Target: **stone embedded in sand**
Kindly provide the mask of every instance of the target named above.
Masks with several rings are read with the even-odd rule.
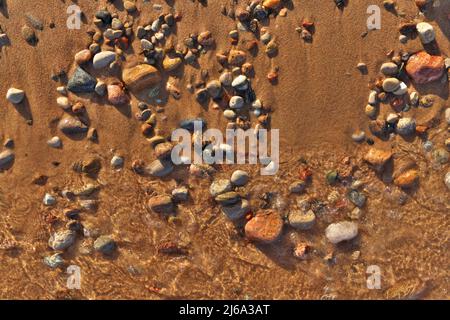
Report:
[[[358,233],[358,225],[353,222],[344,221],[342,222],[330,224],[326,229],[325,232],[327,238],[331,243],[336,244],[342,241],[350,240],[356,237]]]
[[[392,157],[392,152],[373,148],[371,148],[364,157],[364,160],[370,164],[378,168],[380,168],[384,166]]]
[[[69,80],[67,85],[67,89],[72,92],[75,93],[87,93],[94,92],[96,84],[97,84],[97,80],[80,67],[79,68],[78,66],[73,75]]]
[[[173,147],[172,143],[168,142],[164,142],[156,145],[154,149],[154,153],[157,158],[162,159],[169,158],[171,154]]]
[[[22,37],[24,38],[27,43],[33,46],[34,46],[37,44],[38,40],[34,31],[31,27],[27,26],[23,26],[21,30]]]
[[[169,174],[173,171],[173,164],[168,160],[164,160],[158,159],[150,163],[146,168],[146,172],[147,172],[151,175],[157,177],[163,177]]]
[[[383,81],[383,90],[386,92],[393,92],[397,90],[400,86],[401,81],[395,78],[388,78]]]
[[[203,46],[206,47],[213,46],[215,42],[211,32],[209,31],[205,31],[201,33],[200,33],[197,39],[198,43]]]
[[[84,124],[78,119],[69,115],[65,115],[60,121],[58,125],[58,129],[62,131],[63,133],[67,135],[71,135],[83,133],[87,132],[88,128],[85,124]]]
[[[245,234],[248,239],[265,243],[269,243],[273,242],[278,239],[281,234],[283,226],[283,221],[280,216],[279,213],[273,210],[262,210],[257,212],[255,216],[245,225]]]
[[[154,86],[161,81],[161,77],[158,70],[154,67],[150,65],[146,64],[141,64],[134,67],[124,69],[122,74],[122,78],[125,84],[132,90],[139,91],[145,88],[149,88]]]
[[[128,97],[124,91],[122,86],[118,84],[107,85],[108,100],[111,104],[116,105],[120,105],[125,104],[129,102],[129,98]]]
[[[230,179],[232,184],[236,186],[244,186],[249,180],[249,174],[245,171],[241,170],[237,170],[233,172]]]
[[[246,60],[246,54],[244,51],[238,50],[231,50],[228,57],[228,62],[230,65],[237,66],[241,66]]]
[[[175,208],[173,203],[171,197],[167,195],[158,195],[160,196],[155,196],[149,199],[148,202],[148,208],[154,212],[157,213],[173,213]]]
[[[300,211],[301,210],[298,210],[291,212],[288,217],[289,223],[292,227],[301,230],[306,230],[310,229],[314,226],[316,218],[315,213],[311,210],[310,210],[305,213]]]
[[[445,67],[444,58],[441,56],[433,56],[424,51],[421,51],[411,56],[406,65],[406,70],[409,76],[413,79],[415,83],[420,84],[426,84],[432,82],[441,78],[444,73]]]
[[[250,210],[249,202],[245,199],[241,199],[241,201],[229,206],[222,206],[221,209],[224,214],[225,215],[231,220],[237,220],[243,218]]]
[[[266,8],[270,9],[274,9],[278,7],[280,4],[281,0],[264,0],[263,2],[263,6]]]
[[[2,170],[10,166],[13,161],[14,161],[15,157],[14,153],[10,150],[5,150],[0,153],[0,170]]]
[[[92,57],[92,52],[88,49],[84,49],[76,54],[74,59],[77,64],[80,65],[84,64],[88,62],[89,62]]]
[[[415,133],[416,129],[416,123],[414,119],[412,118],[404,117],[406,118],[402,118],[397,122],[396,129],[396,133],[405,136],[411,135],[411,134]]]
[[[241,199],[240,195],[237,192],[231,191],[223,193],[222,193],[218,195],[214,198],[216,202],[224,206],[229,206],[237,203]]]
[[[99,237],[94,241],[94,250],[102,253],[106,255],[110,255],[114,253],[115,252],[117,248],[117,244],[116,243],[111,237],[106,235],[103,235]]]
[[[14,88],[10,88],[7,92],[6,97],[7,100],[14,104],[18,104],[22,102],[25,96],[25,92],[22,90]]]
[[[210,186],[210,189],[209,189],[211,196],[215,197],[221,194],[228,192],[232,190],[232,185],[230,180],[228,179],[215,179]]]
[[[404,172],[397,176],[394,180],[394,184],[402,188],[409,188],[415,185],[419,178],[419,176],[418,171],[414,169],[411,169]]]
[[[109,51],[105,51],[98,53],[94,56],[93,61],[93,65],[95,69],[101,69],[109,65],[115,60],[116,56],[115,52]]]
[[[398,72],[398,65],[392,62],[385,62],[387,63],[383,63],[380,68],[380,72],[384,74],[384,75],[391,76],[396,75]]]

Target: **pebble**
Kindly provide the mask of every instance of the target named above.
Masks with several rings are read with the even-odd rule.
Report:
[[[228,192],[232,190],[232,185],[230,180],[226,179],[217,179],[215,180],[214,180],[209,189],[211,196],[215,197],[221,194]]]
[[[244,75],[238,75],[232,82],[232,87],[238,90],[242,91],[247,90],[248,86],[248,80],[246,76]]]
[[[236,117],[236,113],[232,110],[228,109],[223,112],[224,117],[229,120],[234,120]]]
[[[64,265],[64,261],[60,253],[56,253],[56,254],[49,256],[45,257],[44,260],[43,260],[46,265],[54,269],[60,267]]]
[[[27,43],[33,46],[34,46],[37,44],[38,40],[34,30],[28,26],[23,26],[21,30],[21,32],[22,36]]]
[[[80,65],[84,64],[88,62],[89,62],[92,57],[92,52],[88,49],[84,49],[76,54],[74,59],[77,64]]]
[[[365,132],[360,130],[355,132],[354,132],[351,137],[353,141],[359,143],[365,140],[366,136]]]
[[[46,206],[51,206],[56,204],[56,198],[52,195],[48,193],[46,193],[43,199],[43,204]]]
[[[366,201],[366,196],[362,193],[356,190],[351,190],[348,194],[348,199],[355,205],[360,208],[363,207]]]
[[[414,169],[411,169],[404,172],[397,176],[394,180],[394,184],[402,188],[409,188],[415,185],[419,178],[418,171]]]
[[[69,99],[66,97],[58,97],[56,102],[58,106],[65,110],[69,110],[71,107],[71,105]]]
[[[370,118],[371,119],[375,119],[377,117],[379,109],[377,108],[379,107],[369,104],[367,104],[365,108],[365,112],[366,116]]]
[[[94,245],[94,250],[101,253],[106,255],[110,255],[114,253],[115,252],[117,248],[117,244],[116,243],[111,237],[106,235],[102,235],[97,238],[94,242],[93,247]]]
[[[226,71],[220,75],[219,80],[220,81],[222,85],[227,87],[231,85],[233,80],[233,77],[231,72]]]
[[[0,170],[3,170],[7,168],[11,165],[15,158],[15,157],[14,153],[10,150],[5,150],[1,152],[0,153]]]
[[[273,242],[279,238],[282,232],[283,226],[283,221],[280,216],[279,213],[273,210],[259,210],[256,214],[245,226],[245,233],[246,237],[250,240],[266,243],[270,243]]]
[[[23,101],[25,96],[25,92],[22,90],[14,88],[10,88],[7,92],[6,97],[7,100],[14,104],[18,104],[22,102]]]
[[[433,28],[433,26],[426,22],[421,22],[416,25],[416,28],[419,35],[419,37],[423,44],[428,44],[434,41],[435,39],[435,32]]]
[[[58,125],[58,129],[62,131],[63,133],[67,135],[78,134],[87,132],[88,128],[87,126],[83,124],[80,120],[69,115],[65,115],[59,122]]]
[[[111,166],[115,169],[119,169],[123,167],[124,163],[124,158],[120,156],[116,155],[115,154],[111,160]]]
[[[242,170],[237,170],[233,172],[230,179],[232,184],[236,186],[243,186],[247,184],[249,180],[249,176],[247,172]]]
[[[382,85],[385,92],[393,92],[397,90],[400,86],[400,80],[399,80],[395,78],[388,78],[384,80]]]
[[[154,67],[150,65],[146,64],[141,64],[131,68],[125,68],[122,73],[122,78],[127,87],[128,87],[132,90],[138,91],[152,87],[159,83],[161,81],[161,77],[159,71]]]
[[[377,105],[378,101],[378,93],[375,91],[371,91],[368,98],[368,102],[369,104],[374,106]]]
[[[299,194],[303,192],[306,188],[307,185],[305,181],[301,180],[297,180],[299,181],[295,181],[289,185],[289,190],[291,193]]]
[[[110,51],[105,51],[98,53],[94,56],[93,61],[93,67],[96,69],[101,69],[109,65],[116,59],[116,55],[114,52]]]
[[[353,222],[344,221],[340,222],[331,224],[326,228],[325,233],[327,238],[331,243],[336,244],[340,242],[350,240],[354,238],[358,235],[358,225]]]
[[[420,84],[426,84],[434,81],[439,79],[443,76],[445,68],[444,58],[441,56],[433,56],[424,51],[420,51],[410,57],[406,65],[406,71],[409,76],[413,79],[415,83]]]
[[[399,89],[396,89],[393,93],[398,96],[400,96],[406,94],[408,92],[408,88],[406,84],[404,82],[400,82],[400,84],[398,88]]]
[[[220,97],[222,92],[222,86],[220,81],[216,80],[213,80],[207,83],[206,90],[207,88],[208,92],[212,99],[216,99]]]
[[[107,86],[108,101],[112,104],[115,105],[120,105],[125,104],[129,102],[129,98],[128,97],[123,89],[122,85],[114,84],[112,84]]]
[[[49,246],[54,250],[60,251],[64,251],[65,250],[74,244],[76,239],[76,233],[73,231],[69,230],[65,230],[63,231],[57,232],[53,234],[50,238],[48,242]]]
[[[260,39],[262,43],[266,45],[271,41],[272,37],[270,33],[268,32],[267,32],[262,35],[261,34],[261,39]]]
[[[316,217],[313,211],[311,210],[310,210],[305,213],[299,210],[291,212],[290,211],[288,218],[289,224],[294,228],[301,230],[307,230],[311,229],[314,225],[315,223]]]
[[[218,195],[215,197],[215,201],[224,206],[227,206],[232,205],[238,202],[241,198],[239,194],[233,191],[229,191],[229,192],[222,193]]]
[[[241,109],[244,105],[244,99],[242,97],[238,96],[232,96],[229,102],[229,107],[232,109]]]
[[[449,152],[443,148],[437,148],[432,152],[432,156],[434,163],[440,164],[443,165],[447,163],[449,159]]]
[[[78,67],[75,71],[73,75],[69,80],[67,85],[67,89],[72,92],[75,93],[87,93],[94,92],[97,82],[97,80],[85,71],[80,67]]]
[[[393,124],[397,123],[399,118],[398,114],[393,113],[389,113],[386,119],[386,120],[388,123]]]
[[[47,143],[50,147],[55,148],[61,148],[62,144],[62,143],[61,139],[57,136],[55,136],[53,137],[47,141]]]
[[[240,66],[244,63],[246,62],[246,53],[240,50],[236,50],[234,49],[232,50],[231,50],[228,57],[228,61],[231,66]]]
[[[156,213],[165,214],[169,214],[174,212],[175,208],[171,197],[167,195],[159,195],[153,197],[149,199],[147,204],[149,209]]]
[[[107,86],[105,82],[101,81],[99,81],[95,87],[95,92],[100,96],[105,96],[107,92]]]
[[[407,136],[412,134],[415,133],[416,125],[416,123],[414,119],[405,117],[406,118],[402,118],[397,122],[396,131],[399,135]]]
[[[166,56],[163,61],[163,66],[164,70],[169,72],[174,70],[180,67],[182,63],[182,61],[180,57],[172,58]]]
[[[234,204],[229,206],[222,206],[221,209],[224,215],[231,220],[238,220],[244,218],[246,214],[250,212],[250,207],[249,202],[245,199],[241,199],[241,200]]]
[[[348,213],[349,218],[353,220],[359,220],[362,215],[362,211],[359,207],[355,207],[352,211]]]
[[[174,201],[182,202],[183,201],[187,201],[189,196],[189,192],[187,188],[185,187],[181,187],[174,189],[172,192],[172,197]]]
[[[146,167],[146,171],[151,175],[157,177],[163,177],[169,175],[173,170],[173,165],[171,161],[163,159],[159,159],[155,160]]]
[[[410,93],[410,102],[412,106],[417,107],[419,103],[419,95],[416,91]]]
[[[449,191],[450,191],[450,171],[448,172],[447,172],[444,178],[444,180],[445,184]]]

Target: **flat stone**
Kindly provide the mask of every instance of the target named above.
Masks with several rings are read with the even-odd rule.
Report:
[[[15,158],[15,157],[14,153],[10,150],[5,150],[1,152],[0,153],[0,170],[2,170],[10,166],[14,160]]]
[[[376,167],[381,167],[385,165],[392,157],[392,152],[378,149],[374,148],[372,148],[364,155],[364,160],[370,164]]]
[[[56,254],[49,256],[45,257],[43,261],[49,267],[54,269],[60,267],[64,265],[64,261],[60,253],[56,253]]]
[[[353,222],[344,221],[342,222],[334,223],[329,225],[325,230],[325,234],[327,238],[331,243],[336,244],[340,242],[350,240],[354,238],[358,235],[358,225]]]
[[[269,243],[273,242],[277,240],[281,234],[283,227],[283,221],[280,216],[278,212],[273,210],[259,210],[256,214],[245,226],[245,233],[246,237],[250,240],[256,241],[264,243]]]
[[[57,136],[55,136],[53,137],[47,141],[48,146],[49,146],[53,148],[61,148],[62,144],[62,143],[61,139]]]
[[[231,191],[229,192],[221,193],[215,197],[215,201],[220,204],[224,206],[228,206],[238,203],[241,198],[239,194],[233,191]]]
[[[115,252],[117,248],[117,244],[116,243],[111,237],[106,235],[102,235],[97,238],[94,242],[94,250],[101,253],[106,255],[110,255],[114,253]]]
[[[383,63],[380,69],[380,72],[387,76],[393,76],[397,74],[398,72],[398,65],[392,62],[385,62],[387,63]]]
[[[396,131],[397,133],[401,135],[406,136],[414,134],[416,129],[416,123],[414,119],[405,117],[406,118],[402,118],[397,122]]]
[[[155,196],[149,199],[148,201],[148,205],[149,209],[156,213],[166,214],[174,212],[175,208],[171,197],[167,195],[158,195],[160,196]]]
[[[80,121],[80,120],[69,115],[65,115],[59,122],[58,125],[58,129],[62,131],[64,134],[69,135],[84,133],[88,131],[88,127]]]
[[[311,210],[310,210],[305,213],[299,210],[291,212],[290,211],[288,218],[289,224],[293,227],[300,230],[307,230],[311,229],[314,225],[315,223],[316,217],[313,211]]]
[[[400,80],[399,80],[395,78],[388,78],[383,81],[383,88],[385,92],[393,92],[399,88],[400,84]]]
[[[209,189],[211,196],[215,197],[221,194],[228,192],[232,190],[232,185],[230,180],[226,179],[217,179],[215,180],[214,180]]]

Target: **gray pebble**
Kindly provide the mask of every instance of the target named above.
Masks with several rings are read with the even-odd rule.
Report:
[[[232,185],[230,180],[226,179],[216,179],[218,180],[214,180],[209,189],[210,193],[213,197],[216,197],[218,195],[228,192],[232,190]]]
[[[234,204],[229,206],[222,206],[221,209],[224,215],[231,220],[238,220],[244,217],[249,211],[250,213],[250,207],[249,202],[245,199],[241,199],[241,200]]]
[[[299,211],[294,211],[289,213],[288,220],[290,225],[295,228],[297,229],[304,230],[308,230],[312,228],[314,226],[316,217],[315,216],[314,211],[310,210],[305,213],[298,210]]]
[[[57,232],[53,234],[50,238],[48,243],[50,247],[54,250],[62,251],[65,250],[75,243],[76,237],[76,233],[73,231],[69,230],[65,230],[63,231]]]
[[[116,55],[114,52],[110,51],[104,51],[99,53],[98,53],[94,56],[93,61],[93,67],[96,69],[100,69],[105,67],[109,65],[116,59]]]
[[[22,102],[25,96],[25,92],[22,90],[14,88],[10,88],[7,92],[6,97],[7,100],[14,104],[18,104]]]
[[[398,122],[396,128],[396,132],[400,135],[406,136],[414,133],[416,128],[416,123],[414,119],[405,117],[406,118],[401,118]]]
[[[110,255],[114,253],[115,252],[117,248],[117,244],[116,243],[111,237],[106,235],[103,235],[99,237],[94,241],[94,249],[99,252],[106,255]]]
[[[242,170],[237,170],[233,172],[230,179],[232,184],[236,186],[244,186],[249,180],[249,176],[247,172]]]
[[[56,198],[52,195],[48,193],[46,193],[43,199],[43,204],[46,206],[52,206],[56,204]]]
[[[116,169],[122,168],[124,164],[124,160],[123,157],[116,155],[115,154],[111,160],[111,166]]]
[[[232,109],[241,109],[244,105],[244,101],[242,97],[238,96],[234,96],[230,99],[229,103],[229,107]]]

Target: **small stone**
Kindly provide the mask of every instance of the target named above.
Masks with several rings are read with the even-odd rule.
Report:
[[[182,63],[182,62],[181,58],[178,57],[174,58],[170,58],[167,55],[163,61],[163,66],[164,70],[169,72],[174,70],[180,67]]]
[[[58,125],[58,129],[62,131],[63,133],[67,135],[78,134],[87,132],[88,128],[87,126],[83,124],[80,120],[69,115],[65,115],[60,121]]]
[[[444,73],[445,68],[444,62],[444,58],[441,56],[432,56],[424,51],[420,51],[410,57],[406,65],[406,70],[409,76],[418,84],[426,84],[432,82],[441,78]]]
[[[10,88],[7,92],[6,97],[7,100],[14,104],[18,104],[22,102],[24,100],[25,96],[25,92],[22,90],[14,88]]]
[[[370,104],[367,104],[365,108],[365,112],[366,116],[370,118],[371,119],[375,119],[377,116],[379,111],[378,107]]]
[[[219,81],[220,81],[222,85],[227,87],[231,85],[233,80],[233,77],[231,72],[225,71],[227,72],[222,73],[220,77],[219,76]]]
[[[168,142],[162,142],[164,143],[160,143],[155,146],[154,154],[157,158],[162,159],[168,158],[172,155],[171,154],[173,147],[172,143]]]
[[[238,90],[242,91],[247,90],[248,86],[248,80],[246,76],[244,75],[239,75],[239,76],[235,78],[232,82],[232,87]]]
[[[63,110],[67,110],[71,109],[71,105],[69,99],[66,97],[58,97],[57,100],[57,105],[63,109]]]
[[[204,47],[208,47],[213,46],[215,42],[211,32],[209,31],[205,31],[201,33],[200,33],[197,39],[198,43]]]
[[[241,66],[246,60],[246,54],[244,51],[238,50],[231,50],[228,57],[228,61],[230,65],[235,66]]]
[[[234,204],[238,202],[241,198],[239,194],[233,191],[231,191],[229,192],[221,193],[215,197],[215,201],[224,206],[229,206]]]
[[[383,85],[382,85],[385,92],[393,92],[397,90],[400,86],[400,82],[398,79],[394,78],[388,78],[383,81]]]
[[[131,68],[125,68],[122,74],[122,78],[125,84],[132,90],[139,91],[147,88],[152,87],[159,83],[161,81],[161,77],[158,70],[154,67],[150,65],[146,64],[141,64]]]
[[[220,97],[222,92],[222,89],[221,82],[217,80],[212,80],[207,84],[206,88],[208,91],[208,92],[212,99],[216,99]]]
[[[116,105],[120,105],[125,104],[129,102],[129,98],[128,97],[125,93],[122,86],[116,84],[112,84],[107,86],[108,100],[111,104]]]
[[[0,153],[0,170],[3,170],[9,167],[13,162],[15,158],[15,157],[14,153],[10,150],[5,150],[1,152]]]
[[[443,148],[437,148],[432,152],[432,156],[434,163],[440,164],[442,165],[446,164],[449,160],[449,152]]]
[[[357,69],[362,73],[367,73],[368,69],[367,71],[367,65],[364,63],[361,62],[357,64]]]
[[[222,206],[221,209],[225,216],[231,220],[238,220],[244,218],[246,214],[250,212],[250,208],[248,200],[242,199],[241,200],[234,204],[229,206]]]
[[[356,190],[351,190],[348,194],[348,199],[355,205],[360,208],[363,207],[366,201],[366,196],[362,193]]]
[[[50,147],[54,148],[58,149],[56,148],[61,148],[62,144],[62,142],[60,138],[56,136],[54,137],[53,137],[47,141],[47,143]]]
[[[344,221],[342,222],[334,223],[329,225],[326,229],[325,233],[327,238],[331,243],[336,244],[340,242],[350,240],[354,238],[358,235],[358,225],[353,222]]]
[[[273,9],[277,8],[280,4],[281,0],[264,0],[262,4],[264,8]]]
[[[242,170],[237,170],[233,172],[231,176],[231,183],[236,186],[243,186],[248,183],[249,179],[249,176],[247,172]]]
[[[189,196],[189,192],[187,188],[185,187],[181,187],[174,189],[172,192],[172,197],[174,201],[182,202],[187,201]]]
[[[85,71],[79,67],[78,67],[75,71],[73,75],[68,82],[67,89],[72,92],[75,93],[87,93],[94,92],[96,84],[97,84],[97,80]]]
[[[397,122],[396,131],[397,133],[404,136],[407,136],[412,134],[415,133],[416,127],[416,123],[414,119],[404,117],[406,118],[402,118]]]
[[[92,57],[92,52],[88,49],[84,49],[76,54],[75,57],[75,62],[79,65],[85,64],[85,63],[89,62]]]
[[[46,206],[51,206],[56,204],[56,198],[52,195],[48,193],[46,193],[43,199],[43,204]]]
[[[48,243],[50,247],[54,250],[61,251],[63,251],[67,249],[75,243],[76,238],[76,234],[74,231],[68,230],[64,230],[66,231],[62,231],[54,233],[50,238]]]
[[[136,4],[134,2],[130,1],[124,1],[124,7],[127,12],[132,13],[136,11],[137,9]]]
[[[399,118],[398,114],[393,113],[389,113],[386,119],[386,121],[390,124],[394,124],[398,122]]]
[[[160,196],[155,196],[149,199],[147,204],[149,209],[156,213],[165,214],[169,214],[174,212],[175,208],[171,197],[167,195],[158,195]]]
[[[434,41],[435,39],[435,32],[433,28],[429,23],[425,22],[421,22],[416,25],[416,26],[419,37],[423,44],[428,44]]]
[[[116,55],[114,52],[110,51],[105,51],[98,53],[94,56],[93,61],[93,65],[95,69],[101,69],[109,65],[116,59]]]
[[[355,132],[354,132],[351,137],[353,141],[359,143],[365,140],[366,136],[365,132],[360,130]]]
[[[60,253],[57,253],[51,256],[48,256],[44,258],[44,263],[51,268],[55,269],[64,265],[64,261]]]
[[[94,250],[101,253],[106,255],[110,255],[114,253],[115,252],[117,248],[117,244],[116,243],[111,237],[106,235],[103,235],[99,237],[94,241]]]
[[[307,185],[305,181],[301,180],[299,180],[290,184],[289,189],[290,192],[293,193],[298,194],[302,193],[306,189]]]
[[[412,106],[417,107],[419,103],[419,95],[416,91],[410,93],[410,102]]]
[[[34,30],[28,26],[23,26],[21,30],[21,32],[22,36],[27,43],[33,46],[34,46],[37,44],[38,40]]]
[[[118,169],[122,168],[124,164],[124,160],[123,157],[116,155],[115,154],[111,160],[111,165],[114,169]]]
[[[406,84],[404,82],[400,82],[400,84],[398,88],[393,92],[395,95],[400,96],[406,94],[408,92],[408,88]]]
[[[338,172],[336,170],[332,170],[328,172],[327,171],[326,177],[327,183],[331,185],[335,184],[338,180],[339,179]]]
[[[415,185],[419,178],[418,171],[413,169],[411,169],[404,172],[397,176],[394,180],[394,184],[402,188],[409,188]]]
[[[226,179],[216,179],[218,180],[214,180],[209,189],[211,196],[215,197],[221,194],[228,192],[232,190],[232,185],[230,180]]]
[[[288,217],[289,223],[292,227],[301,230],[307,230],[311,229],[314,225],[315,223],[316,217],[313,211],[311,210],[310,210],[305,213],[302,212],[298,210],[299,211],[294,211],[290,213]]]
[[[162,177],[166,176],[172,172],[173,170],[173,165],[170,161],[166,160],[157,159],[151,163],[146,167],[146,171],[151,175],[157,177]]]
[[[378,93],[375,91],[371,91],[369,95],[368,102],[371,105],[376,106],[378,102]]]
[[[236,113],[232,110],[228,109],[223,112],[225,118],[229,120],[234,120],[236,117]]]
[[[245,233],[246,237],[250,240],[266,243],[271,243],[278,239],[281,234],[283,227],[283,221],[280,216],[279,213],[273,210],[262,210],[257,212],[255,216],[245,225]]]
[[[232,109],[241,109],[244,105],[244,99],[242,97],[238,96],[234,96],[230,99],[229,103],[229,107]]]
[[[348,213],[349,218],[353,220],[359,220],[362,215],[362,211],[359,207],[355,207],[352,211]]]
[[[107,92],[107,86],[105,82],[99,81],[95,87],[95,92],[100,96],[105,96]]]

